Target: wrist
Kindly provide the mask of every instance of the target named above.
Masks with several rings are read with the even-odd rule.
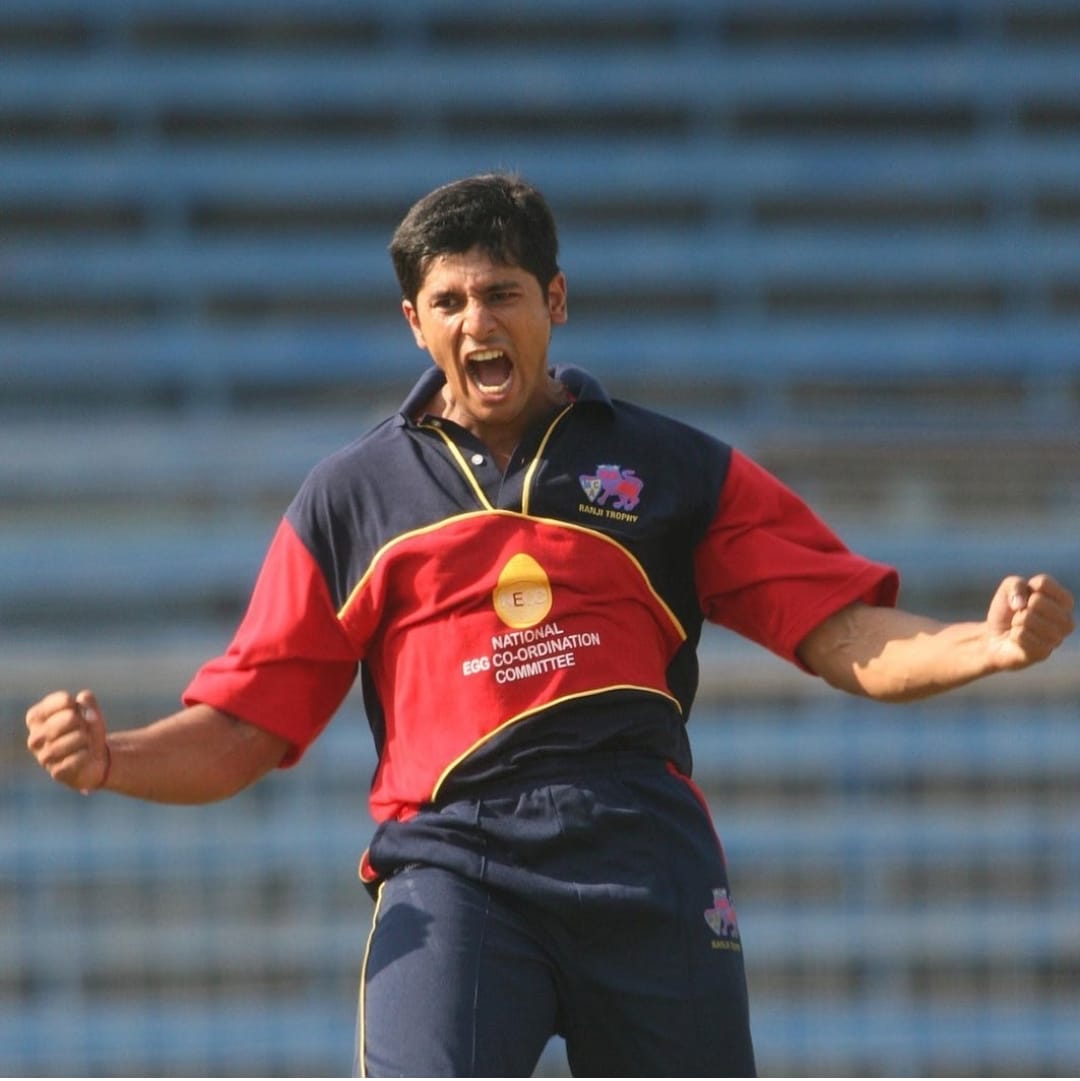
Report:
[[[105,788],[110,776],[112,765],[112,756],[110,747],[107,739],[104,744],[104,767],[102,775],[97,784],[91,788],[84,788],[79,791],[83,796],[88,796]]]

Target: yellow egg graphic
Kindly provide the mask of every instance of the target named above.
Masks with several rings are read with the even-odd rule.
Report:
[[[500,573],[493,594],[493,602],[496,613],[505,624],[516,629],[531,627],[541,622],[548,614],[552,606],[552,593],[549,579],[542,567],[534,558],[524,553],[517,553],[507,562]]]

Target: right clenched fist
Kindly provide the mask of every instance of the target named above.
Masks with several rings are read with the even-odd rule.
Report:
[[[86,689],[75,695],[61,690],[46,696],[27,711],[28,747],[38,762],[55,781],[86,794],[103,786],[108,776],[110,754],[106,742],[106,725],[94,694]]]

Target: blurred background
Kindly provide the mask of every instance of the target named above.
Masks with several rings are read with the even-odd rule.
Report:
[[[978,618],[1003,573],[1048,569],[1080,592],[1080,5],[1074,0],[472,0],[4,0],[0,5],[0,703],[0,1074],[341,1074],[350,1070],[357,978],[371,912],[354,870],[371,828],[365,803],[373,761],[358,695],[301,764],[222,806],[182,810],[76,796],[51,785],[24,750],[24,710],[49,688],[94,686],[115,728],[171,712],[194,668],[228,642],[277,519],[312,464],[395,407],[426,363],[404,326],[385,245],[406,207],[437,183],[493,167],[518,169],[544,189],[561,223],[572,320],[555,334],[554,359],[591,368],[611,389],[699,424],[754,455],[809,499],[853,546],[902,568],[905,606],[953,618]],[[727,634],[707,634],[702,692],[692,723],[700,779],[726,844],[747,954],[760,1069],[767,1074],[1074,1074],[1080,1071],[1080,655],[1074,645],[1043,668],[908,708],[849,701]],[[554,1040],[538,1072],[566,1071]]]

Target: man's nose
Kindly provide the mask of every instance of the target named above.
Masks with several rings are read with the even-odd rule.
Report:
[[[491,331],[494,321],[493,316],[487,304],[482,300],[476,299],[468,302],[465,308],[463,320],[463,329],[468,336],[477,340],[482,340]]]

